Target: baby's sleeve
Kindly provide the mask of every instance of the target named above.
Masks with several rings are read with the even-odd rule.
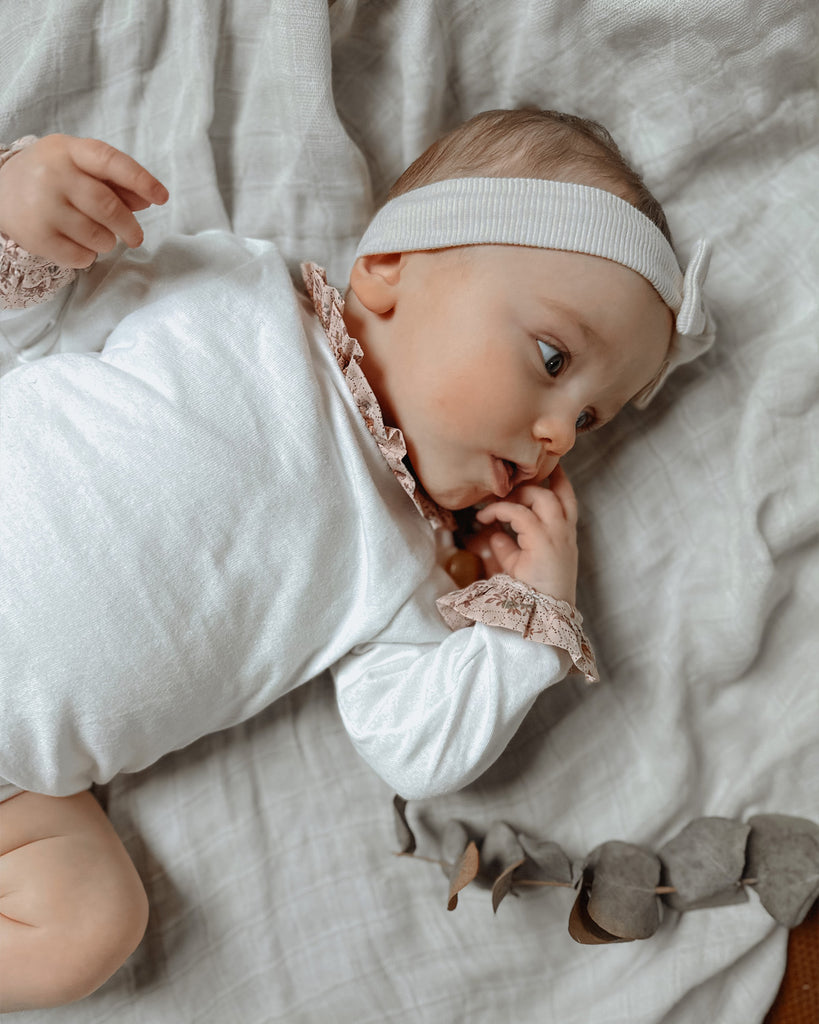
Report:
[[[582,629],[583,618],[572,604],[540,593],[524,583],[506,574],[499,573],[486,580],[479,580],[462,589],[451,592],[438,599],[436,603],[440,613],[451,629],[460,629],[478,622],[514,631],[528,640],[561,648],[569,654],[577,671],[581,672],[589,683],[597,682],[599,678],[593,650]]]
[[[51,298],[61,289],[73,281],[77,273],[74,269],[58,266],[46,258],[31,254],[0,231],[0,309],[24,309],[44,302]],[[0,146],[0,167],[24,147],[37,141],[36,136],[25,136],[6,147]]]
[[[503,752],[540,693],[565,678],[573,662],[567,652],[555,646],[534,642],[512,630],[476,622],[472,628],[450,631],[437,614],[432,580],[427,594],[416,594],[375,642],[359,646],[332,668],[341,718],[359,754],[396,792],[408,799],[426,798],[461,789],[482,774]]]

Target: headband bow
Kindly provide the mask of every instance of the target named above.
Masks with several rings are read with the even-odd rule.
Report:
[[[712,346],[715,326],[704,302],[702,291],[711,253],[710,243],[701,239],[684,274],[673,249],[661,230],[634,206],[607,191],[590,186],[532,178],[469,177],[443,180],[409,191],[387,202],[375,215],[359,244],[355,257],[374,254],[428,250],[478,244],[509,244],[584,253],[610,259],[636,271],[650,282],[675,315],[675,332],[666,361],[658,375],[634,400],[639,407],[648,404],[672,368],[690,361]]]

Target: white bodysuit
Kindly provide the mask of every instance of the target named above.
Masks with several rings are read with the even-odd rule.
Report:
[[[150,257],[140,251],[96,264],[47,306],[42,338],[24,340],[26,314],[0,324],[9,351],[0,396],[0,797],[23,789],[66,796],[123,771],[137,771],[203,735],[242,721],[329,667],[344,724],[360,754],[400,795],[417,799],[458,788],[476,778],[503,751],[539,692],[566,676],[573,660],[591,677],[594,664],[574,610],[504,576],[485,581],[436,604],[454,585],[435,560],[435,507],[418,492],[400,460],[391,467],[383,453],[384,437],[401,446],[400,432],[385,427],[352,353],[360,350],[340,324],[343,301],[311,265],[306,273],[314,302],[297,292],[274,245],[215,232],[165,241]],[[44,344],[50,355],[27,362]]]

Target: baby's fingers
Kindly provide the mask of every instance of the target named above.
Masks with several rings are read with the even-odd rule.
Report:
[[[549,489],[562,505],[566,519],[571,525],[576,525],[578,517],[578,508],[576,495],[568,477],[562,467],[558,464],[548,479]]]
[[[168,200],[168,192],[164,185],[136,161],[128,155],[100,140],[71,138],[69,144],[70,155],[76,166],[87,174],[101,182],[107,182],[118,189],[124,189],[145,201],[147,205],[155,204],[162,205]]]
[[[118,236],[131,248],[141,244],[143,237],[142,229],[131,211],[125,203],[107,184],[84,174],[74,185],[68,198],[74,211],[74,216],[67,215],[66,219],[73,222],[70,228],[65,229],[65,233],[73,239],[97,252],[107,252],[114,247]]]
[[[111,182],[107,181],[104,183],[114,192],[128,208],[131,212],[137,212],[145,209],[151,205],[148,201],[135,193],[123,187],[118,186]]]
[[[538,524],[538,519],[535,513],[526,505],[507,500],[492,503],[479,510],[476,514],[476,519],[486,525],[493,523],[504,523],[510,525],[519,536]]]
[[[88,267],[100,253],[108,252],[113,249],[117,242],[116,234],[75,207],[69,206],[62,211],[57,227],[61,233],[59,242],[55,239],[52,258],[61,265],[70,266],[78,269]],[[57,256],[57,244],[60,244],[60,256]]]
[[[97,252],[81,245],[68,236],[51,233],[47,240],[47,245],[41,248],[41,255],[59,266],[77,269],[83,269],[88,267],[96,260]],[[31,253],[35,249],[29,249]]]

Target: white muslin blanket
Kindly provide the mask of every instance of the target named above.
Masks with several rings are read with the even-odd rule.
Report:
[[[438,857],[443,824],[455,816],[481,834],[494,819],[559,844],[579,862],[600,842],[617,838],[657,850],[693,818],[777,812],[819,820],[819,485],[819,309],[817,12],[814,0],[641,0],[637,3],[571,0],[295,0],[289,3],[49,0],[0,8],[0,139],[57,130],[105,138],[145,163],[171,190],[169,206],[143,214],[149,248],[172,234],[219,228],[275,241],[293,275],[304,258],[328,266],[330,282],[343,287],[358,238],[393,179],[440,133],[482,109],[531,103],[593,117],[606,125],[665,206],[682,259],[704,235],[715,245],[707,289],[719,336],[710,354],[675,373],[646,411],[627,411],[605,430],[579,444],[566,463],[581,505],[579,606],[588,625],[603,680],[595,688],[571,678],[545,691],[505,753],[480,779],[455,796],[414,803],[407,808],[423,854]],[[393,857],[391,790],[357,755],[342,723],[329,678],[322,674],[253,718],[169,755],[141,773],[116,776],[101,794],[145,881],[153,911],[143,946],[103,989],[81,1004],[28,1017],[48,1024],[266,1024],[270,1022],[612,1024],[761,1024],[783,972],[787,936],[757,901],[681,914],[669,911],[651,939],[614,946],[577,946],[566,933],[573,892],[561,889],[506,899],[493,916],[488,892],[470,885],[451,914],[445,908],[447,881],[437,866]]]

